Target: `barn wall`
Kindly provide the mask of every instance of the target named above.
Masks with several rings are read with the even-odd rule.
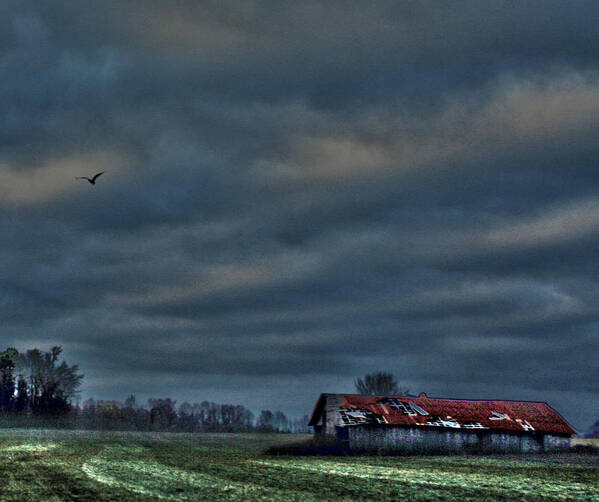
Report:
[[[478,443],[477,433],[468,431],[462,434],[457,434],[453,431],[442,429],[431,430],[418,427],[360,426],[356,427],[349,427],[349,448],[362,449],[400,450],[407,452],[416,452],[437,450],[446,451],[460,451],[471,447],[475,448]]]
[[[543,450],[542,438],[535,434],[500,432],[486,432],[481,435],[481,440],[480,444],[482,452],[539,452]]]
[[[334,395],[329,395],[325,397],[326,403],[314,429],[315,437],[318,438],[325,436],[332,437],[337,437],[336,425],[338,422],[338,415],[337,411],[340,407],[340,399]]]
[[[568,437],[558,436],[547,434],[544,437],[544,451],[552,451],[570,447],[570,438]]]
[[[523,434],[483,431],[459,430],[435,428],[375,426],[356,426],[348,427],[349,445],[351,449],[384,450],[396,450],[406,452],[424,452],[428,451],[457,452],[538,452],[548,448],[557,449],[570,443],[568,439],[554,436],[530,434]]]

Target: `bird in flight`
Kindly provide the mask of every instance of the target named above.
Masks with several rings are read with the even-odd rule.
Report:
[[[91,184],[95,184],[98,177],[104,173],[105,172],[101,172],[96,174],[91,178],[85,177],[77,177],[74,179],[83,179],[88,180]]]

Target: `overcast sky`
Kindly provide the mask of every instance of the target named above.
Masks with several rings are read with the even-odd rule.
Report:
[[[85,375],[81,397],[123,400],[131,392],[139,398],[170,396],[181,402],[209,400],[281,410],[294,417],[310,413],[320,392],[353,392],[353,378],[378,370],[391,371],[411,392],[443,397],[548,401],[578,430],[586,430],[599,416],[599,4],[595,1],[300,1],[2,1],[0,8],[0,344],[22,350],[62,345],[67,363],[78,364]],[[107,171],[94,186],[73,177]]]

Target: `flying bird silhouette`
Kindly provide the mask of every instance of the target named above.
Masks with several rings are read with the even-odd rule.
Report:
[[[96,174],[91,178],[85,177],[77,177],[74,179],[84,179],[88,181],[92,184],[95,184],[98,177],[104,173],[105,172],[101,172]]]

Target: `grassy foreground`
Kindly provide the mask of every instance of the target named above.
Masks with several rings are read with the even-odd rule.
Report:
[[[436,457],[322,456],[299,457],[266,455],[264,451],[268,446],[298,440],[298,436],[284,435],[182,434],[125,432],[103,433],[68,431],[30,431],[0,430],[0,501],[116,501],[193,500],[320,501],[408,500],[413,501],[512,501],[599,501],[599,457],[581,454],[514,456],[440,456]]]

